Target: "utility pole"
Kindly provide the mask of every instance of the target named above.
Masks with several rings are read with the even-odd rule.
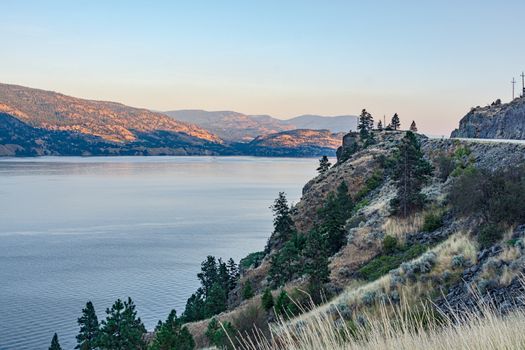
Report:
[[[515,98],[515,82],[516,84],[515,78],[512,78],[512,82],[511,80],[512,86],[512,100],[516,99]]]
[[[525,72],[522,71],[521,77],[522,79],[522,97],[525,97]]]

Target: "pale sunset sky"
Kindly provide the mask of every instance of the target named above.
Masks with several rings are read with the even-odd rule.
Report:
[[[405,127],[415,119],[421,132],[437,135],[448,135],[471,106],[487,104],[498,98],[508,102],[511,97],[511,78],[519,80],[515,90],[521,90],[520,72],[525,69],[525,1],[444,0],[438,1],[247,1],[58,1],[0,0],[0,44],[0,82],[51,90],[82,98],[118,101],[129,105],[159,110],[189,109],[232,110],[250,114],[268,114],[284,119],[303,114],[358,114],[364,107],[377,118],[398,112]]]

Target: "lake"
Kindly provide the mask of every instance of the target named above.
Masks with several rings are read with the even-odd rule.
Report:
[[[285,191],[290,201],[298,202],[303,184],[315,175],[316,159],[232,157],[98,157],[90,158],[43,157],[39,158],[0,159],[0,350],[48,349],[54,331],[58,333],[63,349],[73,349],[78,328],[76,321],[88,299],[94,302],[99,320],[106,318],[104,310],[118,298],[130,297],[137,303],[137,310],[148,330],[152,330],[160,318],[164,320],[172,307],[182,314],[186,300],[198,286],[196,275],[200,268],[200,263],[208,255],[238,260],[251,252],[262,250],[272,230],[272,216],[269,208],[279,191]]]

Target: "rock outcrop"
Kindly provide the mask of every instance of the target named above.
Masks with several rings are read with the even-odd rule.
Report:
[[[512,139],[521,140],[525,139],[525,97],[520,97],[507,104],[502,104],[499,100],[488,106],[482,107],[475,107],[460,120],[459,127],[452,132],[451,137],[456,138],[473,138],[496,139]]]

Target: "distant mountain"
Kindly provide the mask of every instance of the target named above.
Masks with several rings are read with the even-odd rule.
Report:
[[[14,85],[0,84],[0,112],[11,114],[29,125],[49,130],[73,131],[89,135],[98,136],[107,141],[124,142],[137,140],[138,133],[146,133],[160,130],[178,133],[182,133],[204,140],[218,143],[222,142],[219,137],[198,126],[174,120],[161,113],[152,112],[148,110],[130,107],[119,103],[111,102],[87,100],[68,96],[58,93]]]
[[[357,128],[358,117],[351,115],[336,116],[330,117],[315,115],[303,115],[283,121],[289,125],[293,125],[297,129],[329,130],[336,133],[341,132],[348,132],[351,130],[355,131]]]
[[[162,113],[126,106],[120,103],[80,99],[53,92],[13,85],[0,84],[0,156],[78,155],[82,156],[101,155],[251,155],[304,157],[334,154],[341,141],[341,136],[326,130],[295,130],[296,125],[267,116],[249,116],[234,112],[210,112],[195,110],[169,112],[170,116]]]
[[[112,156],[135,155],[230,155],[241,154],[236,149],[221,144],[203,140],[186,134],[161,130],[145,133],[137,132],[135,141],[125,142],[119,142],[109,141],[97,136],[66,130],[50,130],[31,126],[11,115],[0,112],[0,156],[42,156],[46,155],[61,156]]]
[[[525,97],[519,97],[509,103],[503,104],[498,100],[490,105],[483,107],[475,107],[460,120],[459,127],[452,132],[451,137],[460,138],[476,138],[499,139],[512,139],[525,140]]]
[[[317,157],[325,155],[330,156],[335,156],[336,149],[341,145],[341,141],[345,133],[333,133],[327,130],[318,130],[296,129],[268,135],[259,136],[247,144],[240,144],[236,146],[242,152],[257,156],[272,156],[295,157],[315,156]]]
[[[357,117],[351,115],[330,117],[314,115],[305,115],[286,120],[279,119],[266,115],[248,115],[231,111],[215,111],[213,112],[201,110],[179,110],[166,112],[164,113],[178,120],[195,124],[212,132],[225,140],[237,142],[243,142],[250,141],[259,136],[290,130],[298,129],[329,130],[333,132],[347,132],[350,130],[356,130],[357,124]]]
[[[279,132],[281,131],[294,129],[295,127],[291,125],[286,125],[279,120],[268,116],[261,118],[250,116],[241,113],[230,111],[215,111],[213,112],[201,110],[180,110],[164,112],[165,114],[178,120],[195,124],[212,132],[225,140],[241,142],[253,140],[256,136]]]

